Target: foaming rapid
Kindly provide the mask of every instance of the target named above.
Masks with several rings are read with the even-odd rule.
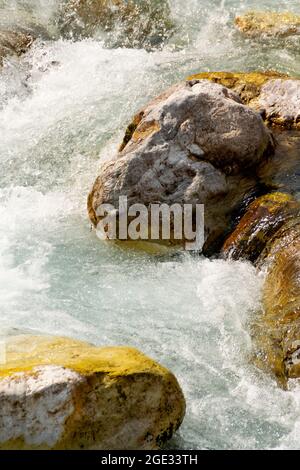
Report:
[[[261,277],[250,264],[209,260],[182,253],[164,253],[155,256],[100,242],[90,228],[86,213],[86,196],[96,174],[99,160],[112,156],[132,115],[147,101],[169,85],[198,70],[244,70],[272,68],[291,73],[300,74],[297,47],[291,43],[286,49],[243,41],[232,27],[233,15],[250,7],[286,9],[300,12],[298,2],[215,0],[193,0],[187,3],[179,0],[169,2],[178,29],[162,49],[150,52],[141,49],[109,48],[105,43],[91,38],[75,42],[58,37],[55,18],[57,2],[0,0],[1,24],[25,24],[33,28],[48,30],[48,39],[37,40],[30,52],[19,60],[8,58],[0,74],[0,262],[0,331],[16,328],[70,336],[100,344],[128,344],[139,348],[174,371],[182,386],[188,403],[187,416],[180,431],[170,444],[170,448],[299,448],[300,388],[296,382],[287,393],[280,390],[272,379],[256,369],[251,363],[252,345],[248,332],[252,317],[260,311]]]

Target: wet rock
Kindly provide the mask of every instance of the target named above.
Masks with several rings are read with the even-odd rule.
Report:
[[[279,193],[271,193],[255,200],[249,207],[236,228],[223,246],[223,255],[237,259],[247,259],[255,262],[258,268],[266,273],[263,289],[263,314],[258,316],[253,326],[253,336],[256,347],[256,363],[261,367],[274,373],[281,385],[285,386],[289,378],[300,377],[300,203],[289,194]]]
[[[222,234],[228,225],[228,217],[232,208],[244,194],[243,178],[247,180],[268,153],[273,151],[272,137],[258,114],[242,104],[238,95],[220,85],[203,80],[194,80],[176,85],[157,98],[136,115],[128,128],[116,159],[102,165],[99,175],[88,198],[88,207],[90,218],[95,226],[102,219],[97,212],[101,204],[111,204],[117,208],[119,196],[127,196],[129,205],[140,202],[148,207],[153,203],[205,204],[205,225],[206,239],[208,244]]]
[[[31,45],[33,43],[34,39],[32,35],[28,33],[8,31],[0,31],[0,66],[3,65],[3,59],[10,55],[14,55],[19,56],[27,51]]]
[[[300,161],[299,157],[300,151],[300,132],[296,128],[290,129],[286,129],[283,127],[272,126],[272,132],[276,143],[276,147],[274,156],[263,164],[260,168],[257,174],[260,180],[267,188],[279,191],[293,194],[300,193]]]
[[[291,196],[284,193],[275,192],[260,197],[254,200],[249,206],[238,224],[236,228],[223,245],[222,254],[235,260],[242,259],[246,259],[252,262],[256,262],[269,242],[271,238],[278,230],[282,226],[291,218],[293,218],[299,209],[298,202]]]
[[[285,37],[300,34],[300,16],[292,13],[286,12],[255,11],[254,11],[250,11],[243,15],[236,17],[235,24],[240,31],[245,35],[251,37]]]
[[[63,9],[60,21],[60,28],[63,34],[75,37],[88,37],[96,35],[100,31],[108,33],[108,41],[110,45],[129,47],[139,47],[150,48],[158,46],[162,43],[172,34],[174,27],[168,1],[166,0],[144,0],[140,1],[134,0],[69,0]]]
[[[181,423],[185,412],[185,401],[181,390],[174,376],[167,370],[134,349],[123,347],[96,348],[88,344],[65,338],[21,335],[7,338],[4,353],[1,349],[0,378],[0,449],[7,449],[155,449],[172,436]]]

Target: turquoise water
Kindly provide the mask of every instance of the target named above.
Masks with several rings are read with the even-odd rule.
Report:
[[[162,49],[150,53],[140,49],[111,48],[104,35],[75,42],[60,39],[56,24],[58,1],[0,0],[0,25],[19,24],[28,26],[44,35],[21,60],[8,59],[0,75],[0,324],[3,329],[9,327],[36,329],[43,332],[68,335],[103,345],[128,344],[137,347],[171,369],[177,376],[187,400],[187,415],[181,428],[170,444],[170,448],[299,448],[300,389],[297,383],[292,384],[288,392],[279,391],[274,381],[256,369],[249,360],[252,348],[247,326],[259,308],[262,279],[251,265],[204,259],[181,253],[167,253],[156,256],[122,249],[98,240],[91,230],[86,211],[86,197],[97,173],[100,160],[113,155],[130,118],[145,102],[172,83],[198,71],[272,69],[300,76],[299,46],[295,37],[285,42],[264,44],[242,39],[231,24],[235,14],[254,7],[300,12],[299,1],[190,1],[174,0],[170,2],[177,32]]]

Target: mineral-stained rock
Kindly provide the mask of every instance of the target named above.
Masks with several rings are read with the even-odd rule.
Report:
[[[157,46],[172,34],[174,25],[171,19],[171,14],[168,1],[166,0],[69,0],[63,8],[61,16],[60,25],[61,31],[65,34],[87,37],[92,36],[100,29],[111,33],[110,42],[119,46],[134,47],[150,47]]]
[[[3,63],[3,60],[6,56],[11,55],[15,55],[19,56],[27,51],[29,47],[30,47],[34,40],[31,34],[20,32],[4,31],[0,31],[0,67]]]
[[[192,80],[175,86],[157,98],[136,115],[128,129],[116,159],[102,165],[99,175],[89,196],[88,207],[91,220],[96,226],[101,218],[97,211],[101,205],[107,203],[117,208],[119,196],[127,196],[129,205],[140,202],[148,207],[153,203],[205,204],[205,226],[207,238],[213,238],[228,226],[228,216],[233,206],[245,194],[241,182],[246,172],[249,176],[268,153],[273,151],[272,135],[264,125],[260,115],[243,105],[237,95],[223,86],[204,80]]]
[[[97,348],[82,342],[69,339],[44,336],[19,335],[7,338],[6,349],[0,356],[4,363],[0,363],[0,449],[153,449],[159,447],[180,426],[185,410],[185,401],[181,390],[174,376],[168,371],[135,349],[120,347]]]
[[[300,203],[288,194],[272,193],[257,199],[251,204],[235,230],[224,245],[223,253],[227,256],[255,261],[258,267],[267,273],[263,289],[263,303],[264,311],[262,315],[258,317],[253,327],[253,335],[257,350],[256,361],[262,368],[273,371],[281,384],[285,385],[289,378],[300,377]]]
[[[240,31],[247,36],[254,37],[285,37],[293,35],[300,35],[300,16],[292,13],[286,12],[255,11],[250,11],[243,15],[236,17],[235,24]]]

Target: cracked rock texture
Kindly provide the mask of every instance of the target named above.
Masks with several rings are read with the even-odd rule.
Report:
[[[176,379],[169,371],[134,349],[123,347],[97,348],[88,344],[65,338],[42,336],[20,335],[6,338],[6,361],[0,365],[0,449],[156,449],[169,439],[181,424],[185,411],[185,400]]]

